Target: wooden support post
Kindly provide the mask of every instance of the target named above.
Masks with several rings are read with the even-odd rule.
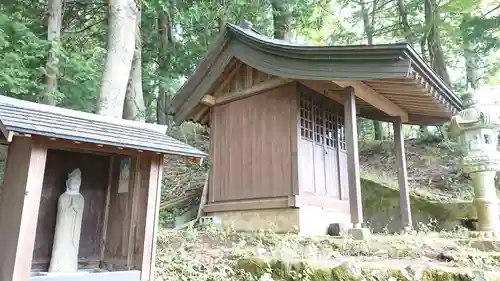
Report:
[[[402,219],[403,229],[407,231],[412,228],[412,223],[410,201],[408,182],[407,170],[406,163],[406,158],[404,144],[404,136],[402,120],[398,117],[393,123],[395,145],[396,155],[396,163],[398,175],[398,181],[400,192],[400,203],[401,213]]]
[[[127,260],[127,266],[128,270],[132,269],[133,267],[135,242],[137,230],[136,231],[137,224],[139,203],[139,196],[141,184],[141,162],[145,157],[138,156],[132,161],[133,167],[131,171],[132,176],[130,184],[131,188],[129,190],[129,200],[131,200],[130,220],[129,224],[128,237]]]
[[[145,228],[143,252],[141,271],[141,281],[149,281],[153,279],[156,255],[156,248],[160,203],[162,179],[163,165],[163,155],[156,155],[152,157],[150,166],[149,181],[147,202],[147,206]]]
[[[363,218],[362,204],[359,161],[357,127],[356,106],[356,102],[354,88],[350,87],[345,87],[345,97],[344,106],[346,141],[347,155],[348,173],[349,199],[351,220],[353,227],[350,231],[351,235],[353,235],[355,239],[366,239],[369,234],[369,230],[362,228]]]
[[[44,145],[37,143],[31,138],[15,137],[10,145],[8,154],[3,186],[3,190],[0,201],[0,246],[0,281],[24,281],[29,279],[37,225],[38,214],[46,161],[47,149]]]
[[[363,221],[360,181],[359,158],[358,148],[357,125],[356,109],[354,88],[348,86],[345,90],[345,99],[344,103],[346,142],[347,153],[348,175],[350,210],[351,219],[354,228],[360,228]]]
[[[201,216],[205,215],[203,209],[206,204],[207,200],[209,184],[209,172],[207,172],[207,173],[204,185],[201,196],[200,201],[200,203],[197,214],[197,220],[199,220]]]

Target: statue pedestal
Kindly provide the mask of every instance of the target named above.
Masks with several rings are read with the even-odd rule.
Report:
[[[495,184],[494,180],[496,172],[494,171],[483,171],[479,172],[471,173],[471,177],[473,181],[475,197],[474,195],[474,202],[478,218],[478,230],[481,232],[489,232],[498,233],[500,232],[499,205],[499,201],[497,196]]]
[[[479,236],[490,239],[498,237],[500,230],[500,218],[498,201],[494,179],[495,179],[496,172],[500,170],[500,154],[497,149],[498,138],[498,134],[500,127],[500,105],[496,104],[478,103],[480,97],[477,93],[473,93],[470,98],[467,108],[452,117],[448,129],[450,134],[458,137],[459,142],[465,154],[461,162],[461,167],[466,174],[470,174],[473,182],[474,192],[474,204],[477,212],[478,224]]]

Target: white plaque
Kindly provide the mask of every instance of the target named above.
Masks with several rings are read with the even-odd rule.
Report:
[[[130,166],[131,161],[127,158],[128,159],[122,159],[120,163],[120,172],[118,189],[118,193],[126,193],[128,192],[130,176]]]

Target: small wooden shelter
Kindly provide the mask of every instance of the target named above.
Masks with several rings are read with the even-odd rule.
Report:
[[[0,201],[0,275],[1,281],[52,280],[98,280],[143,281],[152,280],[155,257],[155,248],[164,155],[182,155],[192,160],[205,157],[204,153],[166,135],[166,127],[112,118],[28,102],[0,96],[0,129],[3,135],[2,142],[9,147]],[[82,173],[81,193],[85,199],[81,238],[79,248],[79,268],[89,273],[84,275],[43,276],[49,265],[54,234],[58,198],[66,189],[65,182],[69,173],[78,167]]]
[[[464,107],[452,91],[408,44],[396,44],[365,46],[313,46],[291,43],[266,37],[250,28],[228,25],[220,35],[173,101],[172,112],[177,123],[189,120],[210,126],[212,171],[210,175],[209,196],[205,211],[238,229],[247,230],[268,227],[270,223],[277,229],[283,231],[298,230],[303,234],[325,233],[331,222],[358,228],[363,222],[358,151],[357,117],[393,122],[394,126],[402,217],[406,227],[412,226],[411,220],[402,124],[436,125],[441,124]]]

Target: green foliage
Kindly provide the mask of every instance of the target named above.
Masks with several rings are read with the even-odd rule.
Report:
[[[15,96],[19,98],[31,100],[37,100],[35,94],[44,88],[40,82],[43,77],[43,69],[48,48],[47,42],[41,39],[23,22],[17,17],[4,14],[0,14],[0,63],[2,66],[0,69],[0,91],[8,95]]]

